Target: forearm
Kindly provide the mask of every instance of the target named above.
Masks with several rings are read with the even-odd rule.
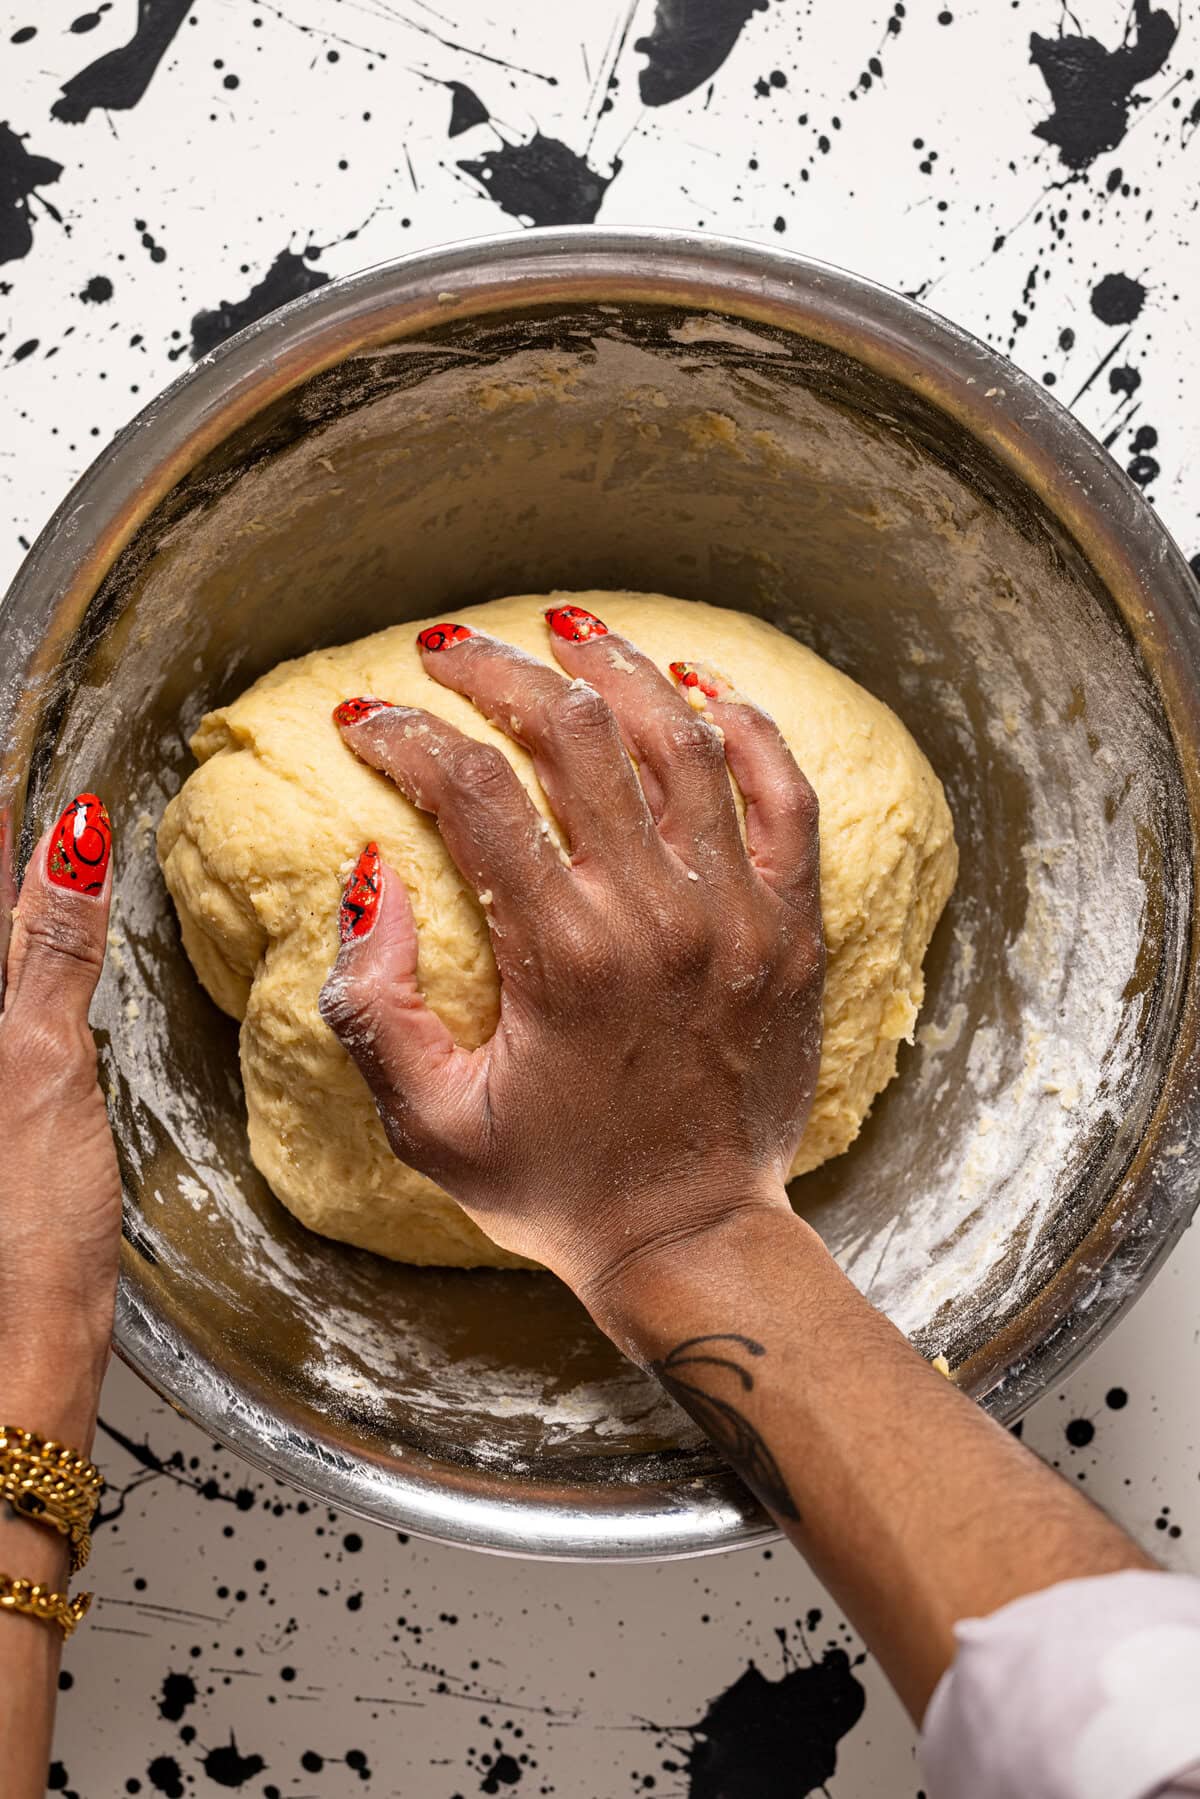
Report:
[[[788,1212],[764,1207],[738,1212],[704,1235],[636,1262],[591,1302],[598,1321],[635,1360],[653,1366],[668,1388],[697,1417],[763,1499],[862,1632],[914,1717],[920,1717],[934,1685],[954,1655],[954,1624],[1067,1577],[1154,1565],[1113,1523],[1050,1472],[925,1362],[894,1327],[856,1292],[808,1226]]]
[[[15,1613],[0,1614],[0,1759],[5,1769],[4,1791],[14,1799],[38,1799],[44,1793],[50,1757],[62,1640],[59,1627]],[[0,1519],[0,1570],[62,1592],[69,1576],[66,1544],[52,1532],[33,1523],[17,1520],[10,1515]]]
[[[52,1336],[30,1319],[20,1331],[13,1329],[0,1334],[0,1413],[4,1422],[29,1429],[91,1455],[100,1383],[108,1350],[90,1335],[76,1342],[70,1331]],[[44,1792],[50,1753],[63,1637],[59,1627],[15,1613],[0,1614],[0,1764],[5,1768],[4,1793],[15,1799],[39,1799]],[[0,1571],[64,1592],[70,1583],[66,1540],[48,1526],[16,1517],[9,1506],[0,1503]]]

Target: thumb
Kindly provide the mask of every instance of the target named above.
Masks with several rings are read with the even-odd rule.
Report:
[[[366,844],[346,882],[338,912],[339,952],[319,997],[320,1013],[367,1080],[386,1127],[404,1141],[406,1151],[415,1140],[441,1142],[479,1100],[482,1058],[458,1045],[441,1019],[427,1005],[418,985],[418,935],[406,884],[382,860],[375,842]]]
[[[111,826],[106,808],[96,795],[82,792],[70,802],[52,829],[37,843],[24,878],[13,919],[6,974],[5,1017],[17,1013],[86,1025],[89,1006],[103,965],[111,895]]]

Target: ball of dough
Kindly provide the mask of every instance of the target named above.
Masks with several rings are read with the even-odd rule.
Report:
[[[240,1050],[253,1160],[284,1205],[314,1231],[406,1262],[449,1265],[520,1265],[496,1247],[433,1182],[393,1158],[364,1081],[318,1013],[318,994],[337,951],[336,916],[342,880],[365,841],[372,839],[409,886],[420,936],[420,979],[425,995],[459,1042],[473,1048],[490,1037],[498,1017],[498,982],[482,908],[447,856],[435,824],[347,749],[330,717],[337,702],[360,693],[424,707],[503,750],[542,812],[549,812],[526,753],[494,730],[468,702],[425,675],[414,643],[420,624],[407,624],[281,665],[202,722],[191,743],[200,765],[166,809],[158,835],[159,858],[178,913],[185,949],[212,1000],[241,1022]],[[657,595],[609,593],[508,597],[454,615],[553,664],[543,611],[550,598],[574,600],[635,642],[663,669],[674,659],[707,660],[774,717],[820,799],[822,906],[828,950],[823,1052],[817,1093],[792,1173],[811,1169],[851,1145],[874,1099],[895,1073],[898,1042],[911,1035],[923,993],[922,958],[955,878],[957,859],[950,814],[938,778],[904,726],[887,707],[791,638],[745,614]]]

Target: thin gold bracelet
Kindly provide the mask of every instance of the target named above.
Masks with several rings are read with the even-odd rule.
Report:
[[[105,1482],[95,1465],[67,1446],[13,1426],[0,1427],[0,1500],[6,1500],[20,1517],[49,1526],[69,1540],[71,1573],[76,1573],[86,1565],[90,1554],[90,1526]]]
[[[88,1591],[72,1597],[39,1584],[0,1573],[0,1612],[21,1613],[42,1622],[58,1625],[68,1639],[87,1613],[94,1596]]]

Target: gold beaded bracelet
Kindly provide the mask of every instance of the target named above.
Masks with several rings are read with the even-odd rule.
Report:
[[[0,1495],[20,1517],[48,1525],[69,1540],[71,1573],[76,1573],[85,1566],[90,1554],[90,1526],[105,1483],[97,1467],[68,1447],[10,1425],[0,1427]]]
[[[91,1593],[82,1593],[73,1598],[35,1583],[0,1573],[0,1610],[24,1614],[43,1622],[56,1624],[62,1629],[64,1637],[69,1637],[87,1613],[93,1597]]]

